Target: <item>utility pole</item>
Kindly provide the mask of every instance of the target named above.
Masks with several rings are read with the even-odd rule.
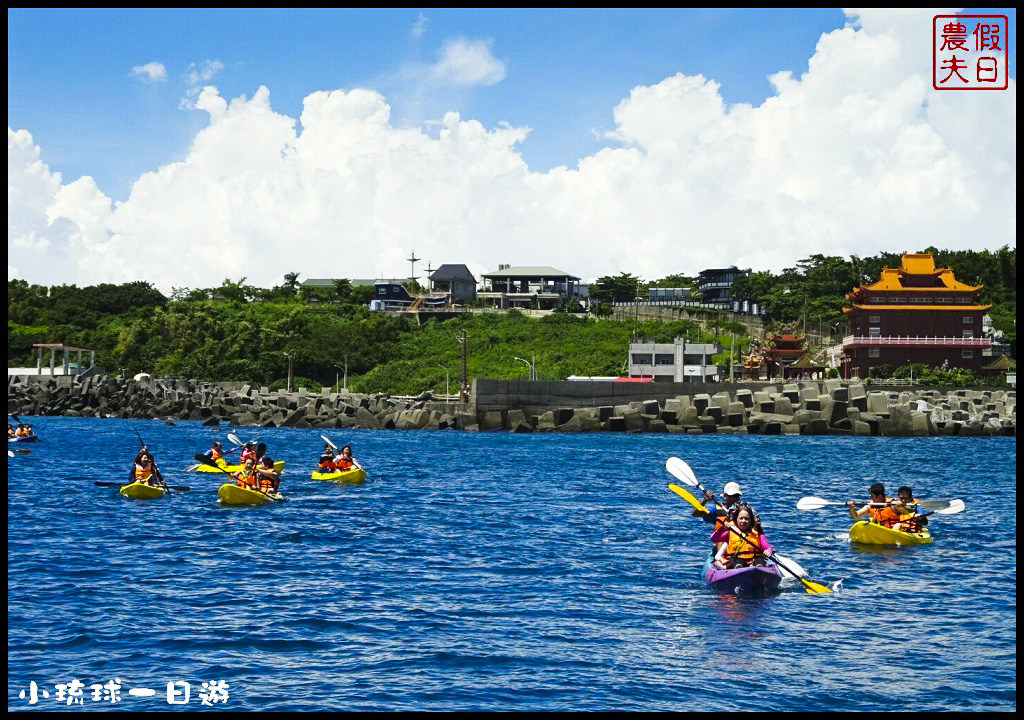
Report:
[[[469,403],[467,363],[468,334],[464,329],[457,338],[461,346],[461,370],[460,393],[460,402],[464,404]]]
[[[409,278],[412,285],[414,285],[418,279],[415,275],[415,263],[420,260],[420,258],[416,258],[413,250],[409,259],[408,259],[411,263],[411,274]]]
[[[730,361],[730,382],[735,383],[734,373],[735,363],[734,357],[735,343],[735,333],[731,333]]]
[[[293,355],[287,352],[286,354],[288,361],[287,389],[287,392],[292,392],[293,370]]]

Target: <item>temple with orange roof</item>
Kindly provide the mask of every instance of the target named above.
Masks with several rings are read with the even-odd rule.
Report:
[[[884,268],[877,283],[859,286],[845,296],[851,306],[844,308],[846,331],[842,344],[842,376],[867,378],[872,367],[887,364],[894,368],[913,363],[922,363],[930,367],[947,365],[978,371],[983,365],[982,350],[991,347],[991,340],[982,336],[983,317],[991,305],[980,303],[980,296],[983,286],[971,286],[956,280],[952,268],[937,268],[932,253],[903,253],[899,268]]]

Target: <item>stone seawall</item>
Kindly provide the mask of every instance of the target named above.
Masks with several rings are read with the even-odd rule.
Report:
[[[373,395],[273,391],[251,385],[154,378],[138,380],[97,376],[80,379],[66,377],[8,376],[8,411],[15,414],[198,420],[210,425],[226,423],[236,426],[398,429],[447,429],[524,432],[625,432],[912,436],[945,435],[987,436],[1016,434],[1016,390],[924,388],[890,389],[836,381],[735,385],[474,381],[470,404],[434,401],[427,392],[415,399]]]

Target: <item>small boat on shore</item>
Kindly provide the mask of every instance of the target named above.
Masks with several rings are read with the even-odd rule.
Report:
[[[919,545],[931,543],[933,539],[927,529],[917,533],[910,533],[891,529],[870,521],[865,520],[855,523],[850,529],[849,534],[851,541],[864,544],[896,546]]]
[[[755,565],[728,569],[723,569],[714,565],[713,558],[709,556],[703,568],[703,576],[708,585],[718,591],[736,595],[746,595],[763,596],[778,592],[782,577],[780,570],[774,563],[768,562],[762,566]]]

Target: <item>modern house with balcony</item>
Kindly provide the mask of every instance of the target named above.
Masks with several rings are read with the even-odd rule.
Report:
[[[580,278],[551,267],[537,266],[518,266],[502,265],[497,271],[483,275],[484,289],[476,296],[498,309],[519,308],[549,310],[555,309],[571,300],[577,300],[583,297],[580,290]]]
[[[629,378],[652,378],[656,382],[719,382],[719,369],[713,362],[713,356],[723,352],[721,345],[710,343],[693,343],[677,337],[673,343],[636,342],[630,344],[629,363]]]
[[[735,305],[742,300],[733,296],[732,287],[735,281],[750,274],[750,269],[742,270],[733,265],[729,268],[717,269],[705,269],[700,272],[697,279],[697,287],[700,294],[702,303],[715,306],[727,310],[733,310]],[[739,312],[739,308],[734,309]]]
[[[871,285],[859,286],[846,296],[851,306],[845,309],[846,334],[842,342],[841,374],[845,378],[868,377],[871,367],[886,364],[894,368],[913,363],[922,363],[932,367],[944,365],[977,371],[992,358],[983,358],[983,351],[991,347],[992,340],[982,336],[983,318],[991,306],[980,302],[981,286],[973,286],[957,281],[951,268],[937,268],[930,253],[903,253],[900,268],[884,268],[879,281]]]

